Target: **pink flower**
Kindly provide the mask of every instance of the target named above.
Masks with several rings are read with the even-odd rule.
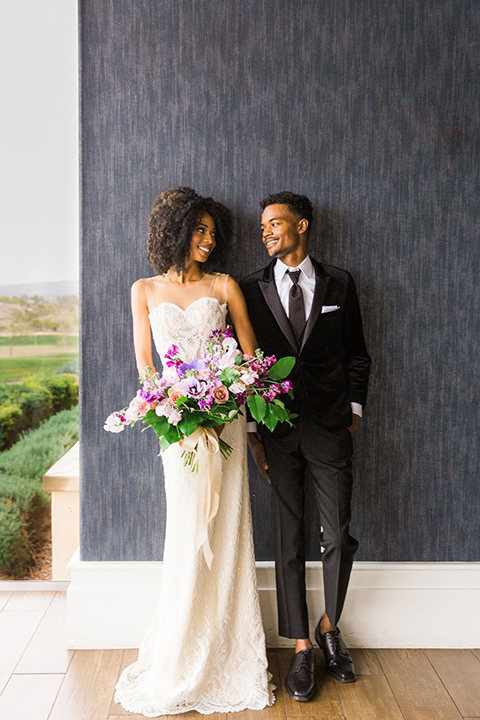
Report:
[[[178,386],[172,386],[168,391],[168,396],[171,402],[172,403],[176,403],[177,399],[181,398],[186,396],[186,391]]]
[[[229,398],[229,391],[223,384],[218,387],[213,388],[212,393],[215,400],[218,404],[223,404],[227,402]]]
[[[274,400],[276,395],[274,391],[273,393],[272,390],[268,390],[262,394],[262,397],[268,402],[270,402]]]

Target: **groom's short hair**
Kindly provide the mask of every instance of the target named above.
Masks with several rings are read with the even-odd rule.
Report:
[[[299,215],[301,219],[304,218],[308,221],[310,230],[313,218],[313,207],[311,202],[307,196],[297,194],[287,191],[282,191],[280,192],[271,194],[259,203],[262,210],[264,210],[267,206],[275,204],[283,204],[287,205],[291,212]]]

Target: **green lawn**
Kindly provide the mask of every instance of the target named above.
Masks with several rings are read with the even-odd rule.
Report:
[[[13,381],[22,379],[30,375],[40,373],[49,373],[54,371],[73,360],[78,360],[78,356],[70,354],[62,354],[37,357],[23,358],[6,358],[0,359],[0,382],[5,381]]]
[[[36,339],[34,335],[13,336],[13,346],[40,345],[54,345],[61,346],[78,347],[79,341],[78,336],[72,335],[36,335]],[[10,346],[10,337],[0,336],[0,347],[5,346]]]

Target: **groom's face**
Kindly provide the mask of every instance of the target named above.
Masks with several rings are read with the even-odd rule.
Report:
[[[281,204],[274,204],[266,207],[263,212],[261,221],[262,239],[270,257],[278,258],[282,259],[289,255],[293,255],[297,253],[305,242],[305,232],[302,232],[303,225],[306,221],[301,219],[298,215],[292,212],[287,205]]]

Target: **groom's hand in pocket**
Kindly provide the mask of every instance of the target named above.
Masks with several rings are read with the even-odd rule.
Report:
[[[264,445],[258,438],[256,432],[247,432],[247,438],[248,444],[253,458],[263,477],[270,483],[270,479],[268,473],[268,465]]]

